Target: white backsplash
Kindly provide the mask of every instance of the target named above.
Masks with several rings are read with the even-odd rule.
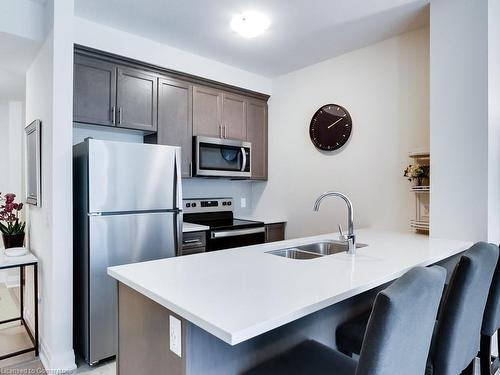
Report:
[[[241,216],[247,216],[251,214],[253,210],[252,197],[252,186],[253,182],[247,181],[235,181],[224,179],[215,179],[194,178],[190,179],[183,179],[183,198],[213,198],[230,197],[234,199],[234,213],[236,217]],[[246,198],[246,208],[241,207],[241,198]]]

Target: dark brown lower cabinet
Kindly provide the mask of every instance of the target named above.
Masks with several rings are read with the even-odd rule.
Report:
[[[281,241],[285,239],[285,227],[286,223],[282,222],[281,223],[277,223],[267,224],[265,226],[266,242],[270,242]]]
[[[187,255],[204,252],[206,251],[206,232],[202,231],[194,232],[183,233],[182,251],[180,255]]]

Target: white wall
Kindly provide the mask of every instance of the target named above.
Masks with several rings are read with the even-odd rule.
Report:
[[[24,112],[24,103],[17,101],[11,101],[8,103],[9,119],[9,148],[8,162],[9,168],[8,175],[9,185],[8,190],[15,193],[22,201],[25,196],[24,179]]]
[[[29,207],[29,239],[30,249],[40,258],[40,330],[41,350],[40,357],[46,369],[53,370],[72,370],[75,366],[72,338],[72,180],[71,172],[72,156],[72,66],[73,62],[72,31],[73,1],[63,0],[48,1],[48,19],[52,20],[52,28],[36,58],[26,74],[26,121],[30,122],[36,119],[42,120],[42,207]]]
[[[2,153],[6,152],[9,148],[8,143],[9,125],[9,121],[8,102],[0,102],[0,149]],[[6,166],[4,162],[0,166],[0,192],[5,192],[8,188],[8,182],[7,178],[8,174],[8,166]]]
[[[2,0],[0,3],[0,32],[12,34],[20,36],[24,38],[35,40],[42,40],[45,32],[44,5],[42,1],[22,0]]]
[[[4,156],[3,161],[0,165],[0,192],[14,192],[21,201],[24,196],[23,177],[23,142],[24,126],[23,103],[18,101],[8,101],[6,102],[0,102],[0,149]]]
[[[430,94],[431,110],[430,115],[432,172],[431,183],[431,234],[436,237],[444,237],[471,240],[487,240],[498,242],[500,179],[498,169],[499,163],[498,118],[498,87],[500,83],[498,70],[500,41],[498,26],[498,0],[475,1],[465,0],[432,0],[431,5],[431,55]],[[494,14],[487,11],[490,6]]]
[[[288,219],[287,238],[335,231],[339,222],[346,228],[346,205],[339,200],[325,201],[319,213],[312,213],[314,200],[324,191],[333,190],[344,192],[353,200],[356,227],[372,226],[407,229],[414,210],[413,196],[408,191],[409,182],[402,176],[403,169],[410,161],[407,156],[410,150],[428,146],[429,138],[428,117],[429,113],[428,102],[429,61],[428,30],[420,29],[303,69],[278,78],[273,82],[272,95],[269,105],[269,182],[256,183],[253,188],[253,201],[256,216],[280,216]],[[309,138],[309,121],[319,107],[328,103],[335,103],[347,107],[353,119],[353,131],[350,141],[341,151],[331,154],[322,153],[315,149]]]
[[[500,0],[490,0],[488,7],[488,111],[488,217],[488,231],[487,236],[488,240],[496,243],[500,242],[500,21]]]
[[[113,53],[171,69],[200,76],[206,78],[269,94],[271,89],[271,80],[265,77],[185,51],[132,34],[81,18],[75,16],[75,43]]]

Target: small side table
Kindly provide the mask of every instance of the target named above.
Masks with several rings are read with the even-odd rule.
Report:
[[[0,325],[12,322],[19,321],[26,331],[31,340],[33,346],[29,348],[19,350],[11,353],[0,355],[0,360],[9,358],[29,352],[34,351],[36,357],[39,353],[38,322],[38,259],[33,254],[29,253],[27,255],[16,257],[7,257],[2,251],[0,258],[0,270],[3,270],[13,268],[20,268],[20,313],[19,317],[8,319],[0,322]],[[26,323],[24,316],[24,295],[25,273],[25,267],[33,266],[34,285],[33,283],[34,299],[34,333]]]

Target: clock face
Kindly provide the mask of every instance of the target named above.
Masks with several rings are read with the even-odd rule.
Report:
[[[311,140],[317,149],[328,151],[333,151],[342,147],[350,137],[352,129],[352,120],[346,109],[341,106],[334,104],[327,104],[317,110],[311,120],[309,132]]]

